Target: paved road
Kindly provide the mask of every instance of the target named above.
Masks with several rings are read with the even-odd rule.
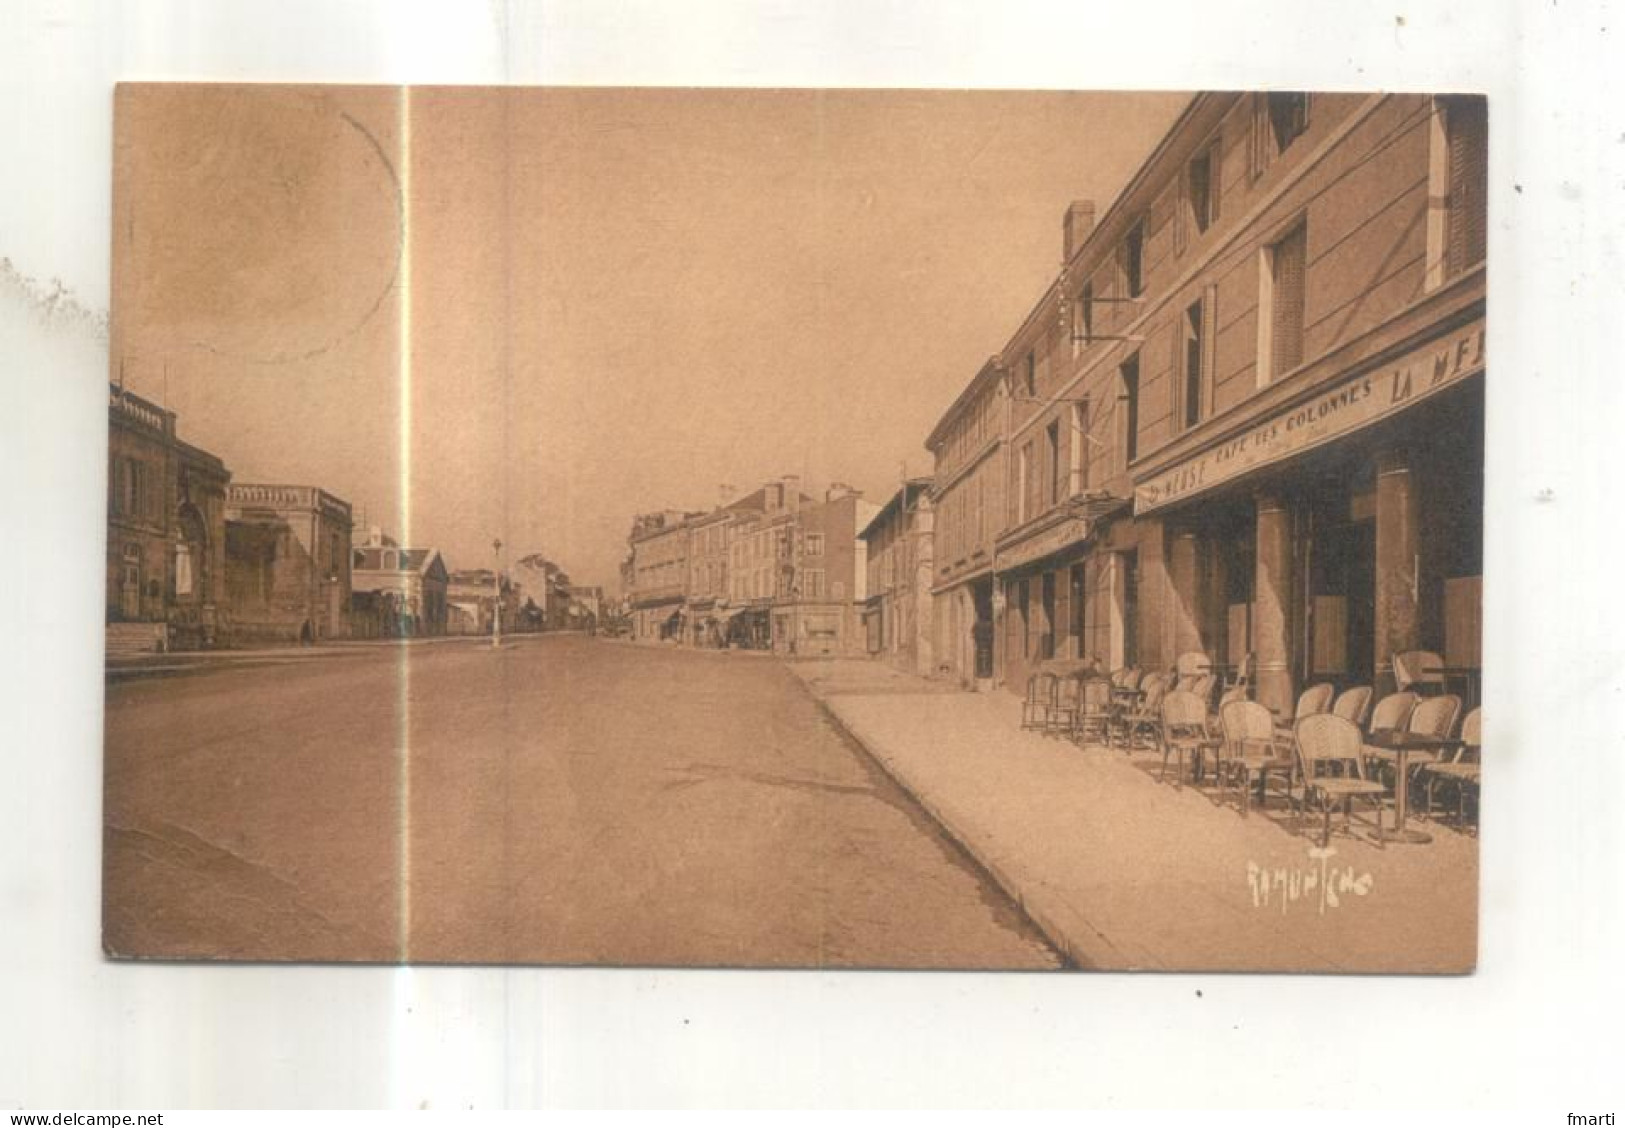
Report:
[[[887,778],[830,726],[814,701],[778,661],[748,656],[670,651],[576,637],[524,639],[498,652],[471,643],[359,651],[330,659],[115,684],[108,687],[105,930],[109,950],[130,954],[271,959],[790,966],[1050,967],[1057,959],[1032,928]]]

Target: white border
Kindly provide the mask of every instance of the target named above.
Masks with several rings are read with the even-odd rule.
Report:
[[[1602,0],[1468,0],[1381,6],[1200,0],[1184,3],[685,2],[573,0],[446,7],[404,2],[144,3],[11,0],[0,39],[0,253],[34,281],[0,296],[0,513],[5,531],[0,710],[0,1105],[33,1107],[694,1105],[1497,1106],[1619,1111],[1618,1067],[1622,881],[1620,711],[1625,655],[1610,589],[1621,560],[1614,450],[1621,413],[1621,189],[1625,171],[1616,29]],[[1496,782],[1485,807],[1482,970],[1471,979],[1423,980],[1216,976],[1103,976],[221,968],[108,965],[98,958],[101,463],[105,360],[68,306],[106,309],[111,83],[119,78],[287,81],[1152,88],[1472,89],[1492,95],[1487,660]]]

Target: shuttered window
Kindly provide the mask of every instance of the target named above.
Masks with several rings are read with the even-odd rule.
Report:
[[[1306,248],[1306,225],[1300,224],[1271,247],[1270,262],[1272,276],[1271,297],[1271,376],[1278,376],[1298,366],[1303,359]]]
[[[1183,317],[1177,322],[1178,342],[1175,361],[1183,375],[1181,411],[1182,427],[1187,428],[1195,426],[1203,415],[1204,337],[1205,326],[1202,302],[1198,301],[1187,308]]]
[[[1478,96],[1455,96],[1444,100],[1448,169],[1448,191],[1445,266],[1447,276],[1455,276],[1485,259],[1487,237],[1487,100]]]
[[[1124,437],[1123,446],[1126,462],[1131,463],[1136,460],[1138,452],[1139,408],[1139,357],[1137,353],[1120,366],[1121,392],[1125,410]]]

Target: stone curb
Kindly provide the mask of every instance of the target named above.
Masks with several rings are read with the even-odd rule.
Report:
[[[1068,968],[1079,970],[1126,967],[1123,953],[1095,928],[1085,922],[1086,934],[1062,924],[1057,915],[1061,906],[1050,905],[1041,890],[1030,889],[1014,877],[988,846],[981,842],[912,781],[873,741],[867,740],[840,713],[837,707],[791,666],[794,675],[832,724],[858,747],[939,826],[945,835],[1006,895],[1058,953]]]

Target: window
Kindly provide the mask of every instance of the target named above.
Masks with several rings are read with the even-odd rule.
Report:
[[[1126,236],[1119,252],[1123,287],[1128,297],[1138,297],[1143,291],[1143,260],[1145,229],[1145,221],[1141,219],[1135,223]]]
[[[805,538],[804,553],[809,556],[821,556],[824,552],[824,533],[808,533]]]
[[[1264,248],[1260,274],[1261,282],[1260,309],[1268,311],[1268,318],[1259,320],[1258,383],[1261,387],[1303,362],[1305,285],[1307,248],[1306,225],[1301,222],[1276,242]]]
[[[1088,424],[1089,407],[1088,400],[1073,403],[1071,411],[1070,462],[1070,494],[1075,495],[1081,494],[1087,487],[1088,450],[1087,445],[1089,441]]]
[[[1204,342],[1203,337],[1203,303],[1198,301],[1187,308],[1184,317],[1180,319],[1178,327],[1182,340],[1182,375],[1181,420],[1183,428],[1189,428],[1197,424],[1202,416]]]
[[[1434,288],[1485,260],[1487,232],[1487,100],[1481,96],[1455,96],[1435,98],[1430,140],[1427,289]]]
[[[1029,441],[1019,451],[1017,468],[1016,511],[1016,524],[1022,524],[1029,514],[1028,497],[1028,485],[1032,475],[1032,445]]]
[[[1132,463],[1138,456],[1139,364],[1139,355],[1135,354],[1120,366],[1121,398],[1125,406],[1123,449],[1126,463]]]
[[[825,587],[825,572],[821,569],[804,569],[803,573],[802,594],[805,599],[824,599]]]
[[[1060,457],[1060,419],[1054,419],[1047,425],[1045,433],[1045,455],[1049,472],[1048,495],[1045,501],[1048,506],[1053,506],[1061,499],[1063,487],[1062,480],[1063,468]]]
[[[1092,316],[1093,300],[1093,282],[1085,282],[1076,304],[1073,326],[1073,335],[1074,355],[1081,353],[1083,346],[1091,343],[1093,336]]]
[[[1198,234],[1205,232],[1219,217],[1218,180],[1219,167],[1219,146],[1214,142],[1187,165],[1187,196],[1188,214],[1192,225]]]
[[[1024,368],[1024,394],[1030,398],[1036,398],[1036,358],[1034,350],[1029,350],[1025,357]]]
[[[1252,173],[1255,178],[1263,173],[1308,128],[1309,106],[1309,94],[1302,92],[1275,92],[1255,95],[1252,144]]]

